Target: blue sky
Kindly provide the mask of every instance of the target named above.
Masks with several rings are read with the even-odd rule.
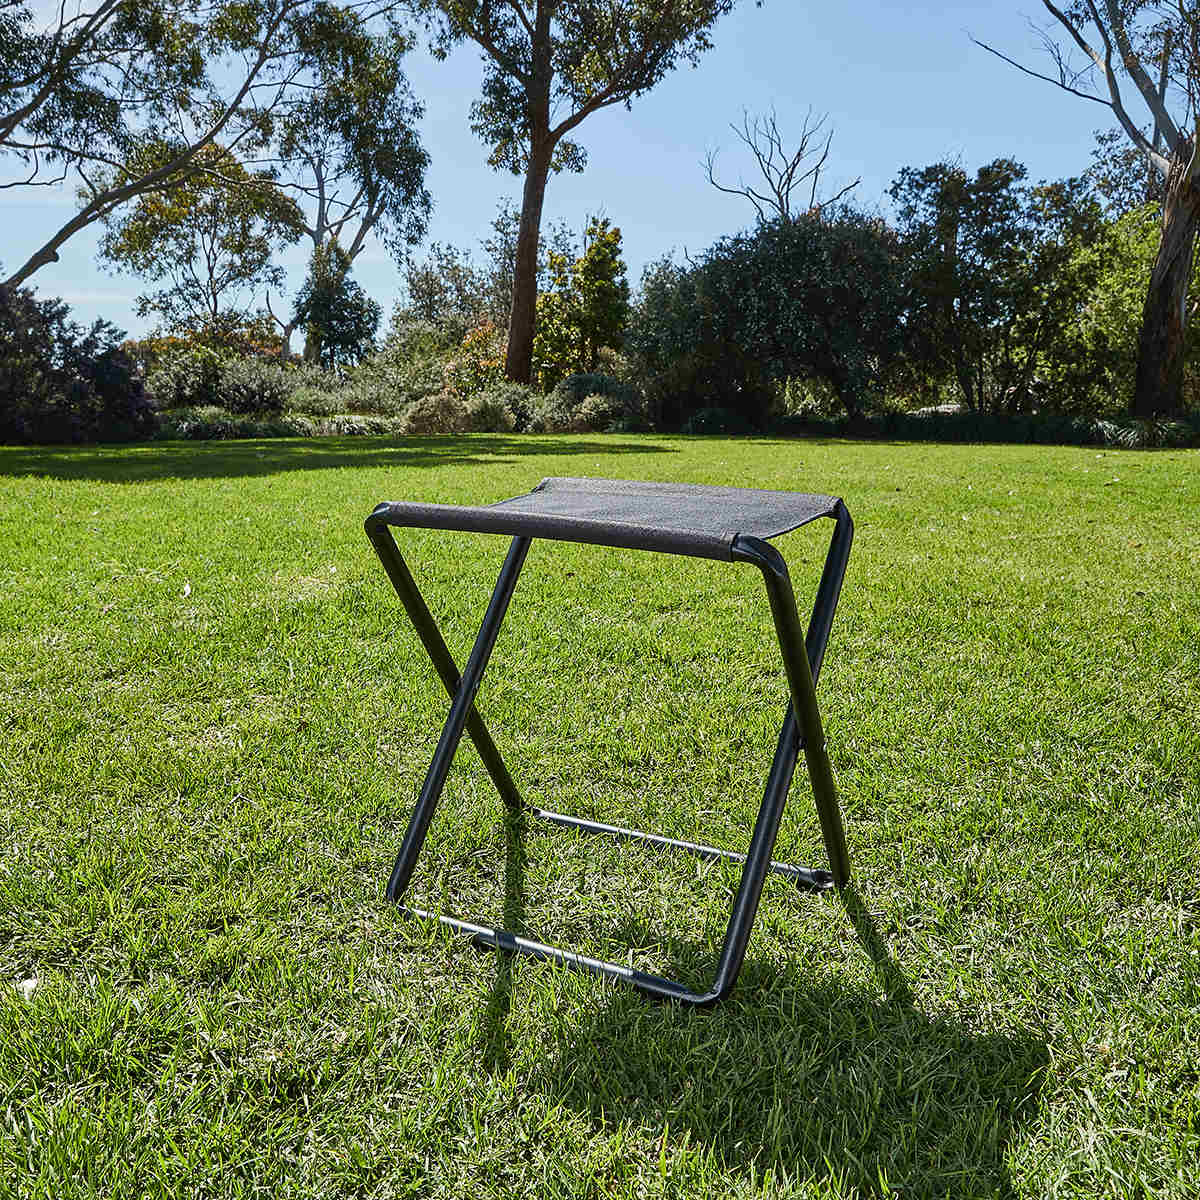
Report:
[[[855,195],[863,206],[887,208],[886,190],[900,168],[955,156],[970,168],[1003,154],[1024,162],[1035,179],[1077,174],[1088,165],[1094,129],[1107,124],[1108,112],[1021,74],[971,43],[971,34],[1037,66],[1040,52],[1030,26],[1041,6],[1018,8],[991,3],[801,4],[769,0],[760,8],[745,0],[715,30],[715,46],[696,69],[681,68],[627,111],[617,107],[593,115],[576,131],[590,158],[585,173],[551,178],[544,214],[581,230],[588,213],[601,211],[622,229],[631,281],[636,282],[644,264],[671,250],[696,252],[754,220],[749,203],[714,191],[702,172],[706,151],[720,149],[720,170],[732,178],[750,171],[728,126],[743,114],[775,108],[782,132],[798,130],[808,108],[827,114],[835,133],[827,174],[831,185],[862,177]],[[414,89],[427,105],[422,137],[432,159],[428,182],[436,204],[428,239],[477,249],[502,196],[520,198],[520,180],[486,166],[487,149],[469,132],[468,116],[483,71],[476,51],[466,47],[441,64],[417,52],[408,65]],[[96,236],[86,231],[65,244],[60,261],[38,272],[31,282],[41,294],[62,295],[84,320],[101,315],[137,335],[146,329],[131,307],[140,285],[135,278],[111,274],[95,262]],[[11,267],[68,217],[74,204],[72,189],[11,189],[1,193],[0,264]],[[355,262],[358,280],[389,312],[399,289],[399,269],[380,245],[372,243]],[[306,255],[299,247],[283,256],[292,290],[302,282]]]

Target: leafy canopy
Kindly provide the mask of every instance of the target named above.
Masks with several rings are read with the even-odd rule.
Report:
[[[244,321],[251,315],[256,288],[281,285],[284,271],[271,261],[276,249],[299,238],[301,214],[297,203],[279,190],[269,173],[251,173],[226,149],[210,144],[196,158],[186,181],[168,192],[144,193],[118,218],[110,215],[100,247],[100,255],[118,268],[166,285],[136,298],[139,315],[157,314],[170,328],[196,330],[224,320]],[[150,152],[165,158],[175,151],[166,146]]]
[[[375,335],[381,316],[380,305],[367,296],[359,284],[350,277],[351,265],[347,254],[335,240],[315,248],[306,280],[297,296],[293,320],[308,331],[306,354],[329,369],[359,361],[373,349]]]
[[[710,32],[717,19],[732,9],[734,0],[503,0],[420,0],[420,6],[435,21],[435,52],[443,54],[466,39],[481,47],[487,64],[481,97],[472,108],[472,129],[491,146],[490,164],[520,174],[529,164],[532,138],[547,138],[555,144],[554,167],[582,170],[587,159],[582,147],[564,137],[590,113],[611,104],[630,105],[633,98],[653,88],[680,60],[694,64],[711,45]]]

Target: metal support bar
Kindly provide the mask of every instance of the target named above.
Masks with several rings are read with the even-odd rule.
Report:
[[[524,811],[559,826],[682,850],[709,859],[721,858],[744,863],[712,987],[702,993],[670,980],[547,945],[502,930],[402,906],[401,910],[471,935],[474,943],[564,965],[630,984],[650,996],[702,1007],[715,1003],[730,993],[741,969],[767,873],[773,870],[817,891],[846,884],[850,875],[848,857],[815,691],[849,555],[853,526],[845,506],[838,502],[834,530],[807,631],[802,630],[785,561],[768,542],[755,538],[735,538],[732,559],[755,564],[763,574],[789,685],[790,697],[747,855],[531,808]],[[387,897],[397,903],[408,886],[464,729],[470,735],[506,804],[522,808],[521,798],[485,726],[474,709],[474,701],[530,545],[529,537],[514,538],[462,677],[387,528],[385,505],[367,520],[367,533],[453,702],[388,883]],[[812,870],[772,861],[771,856],[799,753],[803,748],[832,871]]]
[[[380,513],[387,508],[382,504],[366,521],[366,532],[389,578],[448,693],[453,699],[461,683],[459,671],[407,566],[399,552],[389,528],[380,518]],[[522,804],[521,796],[494,743],[477,712],[472,707],[466,723],[466,729],[497,788],[502,799],[509,808],[519,808]]]
[[[654,834],[582,819],[568,815],[537,808],[526,808],[528,815],[567,828],[590,834],[608,836],[621,840],[641,842],[658,847],[682,850],[707,861],[726,860],[744,864],[747,856],[740,853]],[[768,865],[768,871],[794,880],[799,887],[823,892],[833,887],[833,875],[828,871],[772,861]]]
[[[393,868],[387,889],[388,898],[395,901],[402,895],[410,879],[446,780],[450,765],[473,707],[473,703],[530,546],[530,538],[516,537],[512,542],[457,690],[404,839]]]

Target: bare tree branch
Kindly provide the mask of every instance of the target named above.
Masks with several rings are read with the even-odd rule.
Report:
[[[736,187],[724,185],[716,178],[717,151],[709,152],[704,163],[709,182],[719,191],[748,199],[754,207],[760,221],[768,219],[768,212],[787,222],[800,215],[793,210],[793,193],[808,183],[807,213],[816,215],[849,193],[861,181],[857,179],[826,199],[817,200],[823,172],[828,159],[833,135],[832,129],[822,140],[819,136],[828,118],[828,113],[814,120],[811,107],[804,117],[795,150],[789,152],[774,109],[761,117],[744,111],[741,126],[731,125],[731,129],[750,152],[767,189],[766,195],[740,179]]]

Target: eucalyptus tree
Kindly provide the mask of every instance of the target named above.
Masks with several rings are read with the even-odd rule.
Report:
[[[1184,371],[1188,347],[1189,287],[1200,220],[1200,8],[1183,0],[1076,0],[1064,9],[1044,0],[1043,4],[1066,37],[1061,44],[1046,36],[1054,72],[1034,71],[982,43],[978,43],[1028,74],[1047,81],[1076,96],[1108,107],[1129,142],[1163,180],[1161,235],[1144,303],[1131,414],[1140,417],[1174,414],[1182,408]],[[1129,84],[1142,109],[1130,108],[1123,86]]]
[[[681,61],[695,64],[711,43],[711,31],[718,18],[731,10],[737,0],[418,0],[435,24],[435,52],[446,55],[454,45],[469,41],[480,47],[486,66],[481,95],[472,110],[472,129],[491,146],[490,165],[525,176],[516,249],[506,371],[511,380],[529,383],[536,315],[539,232],[546,186],[552,170],[583,170],[586,154],[570,136],[590,114],[617,103],[629,107],[634,99],[652,88]]]
[[[0,13],[0,159],[15,177],[6,187],[36,187],[72,178],[79,182],[79,209],[26,257],[6,282],[17,285],[57,258],[60,247],[71,237],[142,194],[170,190],[194,175],[196,158],[216,142],[241,157],[269,142],[275,120],[305,83],[307,73],[348,39],[354,25],[343,18],[351,10],[361,21],[389,6],[389,0],[366,0],[341,7],[326,0],[83,0],[79,5],[50,5],[48,20],[36,15],[47,10],[9,1]]]
[[[301,211],[294,199],[280,191],[270,173],[250,173],[225,148],[209,144],[194,160],[197,169],[187,180],[165,193],[146,192],[107,218],[99,255],[117,268],[163,285],[135,299],[139,316],[156,315],[175,329],[215,329],[221,323],[241,324],[249,320],[258,290],[282,282],[283,270],[272,261],[276,250],[300,238]]]
[[[328,53],[315,56],[304,92],[294,97],[276,123],[276,141],[270,165],[279,171],[280,185],[303,203],[299,229],[311,241],[313,252],[336,240],[341,254],[351,264],[364,249],[369,234],[376,234],[400,265],[425,232],[432,202],[424,180],[430,157],[420,143],[417,124],[425,110],[412,94],[402,63],[410,42],[392,21],[376,33],[358,13],[342,9],[343,33]],[[296,322],[277,318],[286,346]]]

